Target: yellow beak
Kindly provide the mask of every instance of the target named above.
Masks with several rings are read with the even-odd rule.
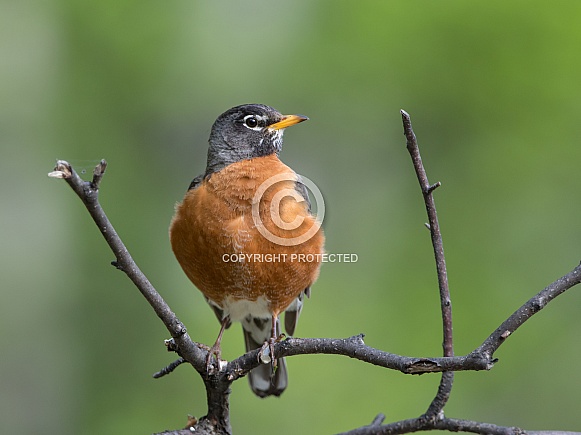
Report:
[[[268,125],[268,129],[275,130],[281,130],[309,119],[308,117],[301,115],[285,115],[282,120],[269,126]]]

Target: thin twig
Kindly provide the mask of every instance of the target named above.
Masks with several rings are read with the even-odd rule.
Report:
[[[384,414],[380,413],[374,419],[370,425],[371,426],[381,426],[386,417]]]
[[[437,274],[440,293],[441,308],[443,321],[443,334],[444,338],[443,343],[444,356],[449,357],[454,355],[453,347],[452,318],[451,303],[442,237],[438,220],[435,202],[432,193],[437,187],[442,186],[440,182],[430,185],[421,157],[416,137],[412,127],[411,120],[409,114],[403,110],[401,110],[407,149],[412,159],[413,164],[422,192],[424,199],[429,222],[427,226],[430,231],[436,264]]]
[[[550,284],[530,299],[518,309],[506,320],[476,349],[471,354],[478,358],[483,358],[491,360],[493,362],[492,358],[497,349],[524,323],[541,310],[550,302],[558,296],[577,284],[581,283],[581,263],[572,270],[572,271]]]
[[[437,273],[441,307],[443,330],[443,352],[445,357],[454,357],[453,343],[452,310],[443,244],[435,203],[432,192],[442,184],[440,182],[430,184],[422,161],[416,136],[413,130],[409,114],[405,111],[401,110],[407,149],[410,154],[417,177],[422,191],[428,218],[428,226],[433,247]],[[442,376],[437,393],[425,414],[425,418],[434,418],[441,412],[448,400],[453,384],[454,372],[445,372]]]
[[[185,359],[180,357],[181,358],[179,358],[160,370],[152,375],[153,378],[160,378],[172,372],[180,365],[186,362],[186,360]]]

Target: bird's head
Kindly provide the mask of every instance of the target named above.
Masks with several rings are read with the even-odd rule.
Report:
[[[232,108],[220,115],[213,125],[209,140],[208,160],[206,171],[206,176],[218,171],[229,165],[240,161],[280,153],[282,146],[283,129],[309,119],[301,115],[283,115],[272,107],[258,104],[247,104]]]

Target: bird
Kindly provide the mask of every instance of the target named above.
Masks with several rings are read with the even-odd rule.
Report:
[[[285,129],[309,119],[302,115],[284,115],[275,109],[264,104],[246,104],[231,108],[217,118],[211,129],[205,172],[193,179],[181,203],[177,203],[169,231],[171,246],[177,260],[190,281],[200,290],[220,322],[220,330],[216,341],[208,352],[207,370],[212,371],[214,356],[220,363],[222,334],[234,322],[241,322],[247,352],[259,348],[262,363],[248,374],[251,389],[259,397],[280,396],[289,383],[285,358],[274,359],[274,345],[282,336],[280,316],[284,313],[286,334],[293,336],[305,297],[310,297],[311,287],[319,276],[325,240],[321,223],[313,214],[304,179],[279,159]]]

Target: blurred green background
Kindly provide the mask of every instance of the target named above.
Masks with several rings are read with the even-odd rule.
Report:
[[[310,121],[287,131],[282,160],[318,184],[326,199],[327,252],[358,254],[355,264],[325,264],[301,319],[299,337],[347,337],[364,331],[368,345],[404,355],[440,356],[441,330],[436,278],[423,203],[402,135],[400,108],[410,112],[430,180],[444,183],[435,195],[444,237],[453,302],[456,354],[465,354],[477,346],[518,306],[549,283],[572,269],[581,259],[580,143],[581,133],[581,3],[566,1],[413,2],[347,1],[111,1],[2,1],[0,17],[1,274],[0,335],[0,433],[142,434],[185,425],[187,413],[200,416],[206,413],[204,388],[196,373],[184,366],[167,378],[152,380],[151,374],[175,358],[163,349],[167,331],[128,279],[108,264],[114,258],[81,203],[63,181],[46,178],[56,159],[68,159],[78,171],[90,172],[101,157],[110,163],[101,190],[101,202],[136,261],[199,342],[213,343],[219,326],[212,312],[182,272],[170,249],[167,232],[175,203],[180,200],[192,178],[204,170],[209,129],[218,114],[235,105],[258,101],[285,112],[309,115]],[[518,331],[496,354],[501,360],[491,372],[458,373],[446,414],[450,416],[535,429],[580,430],[581,379],[574,366],[581,358],[581,296],[577,288],[562,296]],[[305,356],[290,358],[290,387],[280,399],[261,400],[253,396],[245,380],[235,383],[231,399],[232,424],[237,434],[333,433],[367,424],[381,411],[391,421],[420,415],[434,396],[440,375],[407,376],[338,356]],[[244,351],[241,330],[237,324],[224,335],[223,356],[230,360]]]

